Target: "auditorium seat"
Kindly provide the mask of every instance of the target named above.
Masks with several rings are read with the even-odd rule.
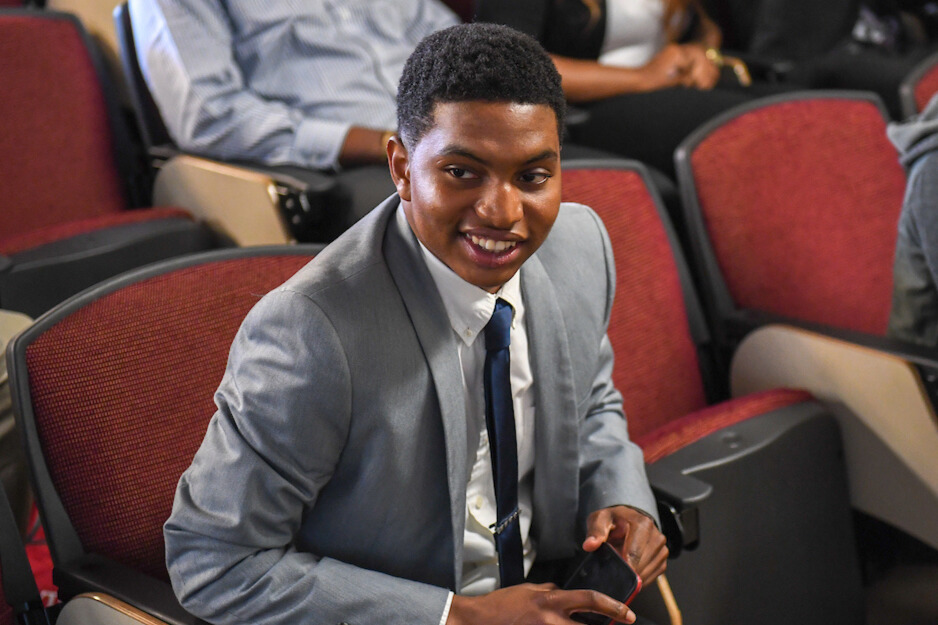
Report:
[[[60,596],[67,599],[84,592],[104,592],[170,623],[195,623],[175,601],[165,567],[162,525],[170,513],[176,484],[198,447],[214,409],[213,396],[224,372],[229,346],[244,316],[263,294],[278,285],[313,258],[319,247],[301,245],[228,249],[166,261],[108,281],[59,306],[12,341],[8,354],[14,409],[25,436],[34,489],[45,528]]]
[[[139,153],[135,153],[101,70],[99,59],[80,24],[73,16],[47,11],[9,9],[0,11],[0,72],[0,113],[4,130],[0,137],[0,203],[3,207],[0,229],[0,307],[36,316],[73,293],[121,271],[172,256],[208,249],[219,245],[214,233],[184,210],[169,206],[146,208],[146,192]]]
[[[900,99],[902,106],[902,111],[905,118],[921,112],[932,98],[938,91],[938,53],[934,53],[923,59],[904,79],[900,85]]]
[[[623,395],[630,436],[642,447],[666,526],[675,523],[667,504],[683,478],[698,507],[699,529],[692,518],[677,517],[700,543],[694,550],[670,543],[671,552],[681,554],[669,563],[667,575],[686,621],[703,625],[721,623],[862,623],[863,607],[859,562],[855,547],[839,431],[833,416],[804,390],[774,387],[715,404],[709,355],[709,333],[674,234],[659,199],[649,190],[645,168],[633,162],[590,161],[565,163],[563,170],[563,198],[591,205],[606,224],[616,262],[616,295],[608,331],[616,359],[614,381]]]
[[[698,129],[680,145],[674,157],[694,262],[724,361],[740,338],[751,329],[768,321],[789,321],[880,336],[885,334],[891,304],[893,259],[906,176],[886,135],[885,111],[875,95],[852,92],[800,92],[763,99],[731,110]]]
[[[853,507],[867,517],[921,543],[919,552],[938,562],[938,528],[930,519],[938,518],[938,435],[933,416],[938,400],[934,352],[885,337],[892,292],[892,269],[898,218],[905,189],[905,174],[886,135],[884,108],[874,96],[852,92],[810,92],[766,99],[726,113],[691,135],[676,153],[678,176],[695,262],[717,345],[720,372],[729,369],[732,394],[746,394],[785,384],[805,388],[835,412],[844,434],[845,457]]]

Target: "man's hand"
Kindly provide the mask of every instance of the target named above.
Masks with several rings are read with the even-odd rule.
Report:
[[[634,509],[624,506],[616,506],[595,511],[587,518],[587,537],[584,541],[582,547],[585,551],[595,551],[604,542],[609,542],[633,568],[646,587],[666,570],[668,551],[664,535],[658,530],[651,518]]]
[[[577,612],[592,612],[601,614],[618,622],[629,624],[635,621],[635,615],[627,606],[599,592],[588,590],[562,590],[553,584],[520,584],[475,597],[454,595],[446,625],[577,625],[569,616]]]

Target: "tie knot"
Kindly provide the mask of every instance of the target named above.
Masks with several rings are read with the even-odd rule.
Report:
[[[507,348],[510,343],[510,330],[513,313],[513,307],[500,297],[496,302],[494,313],[485,327],[485,339],[486,349],[490,350]]]

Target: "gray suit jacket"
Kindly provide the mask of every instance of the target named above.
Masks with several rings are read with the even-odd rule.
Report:
[[[205,440],[179,484],[172,514],[165,527],[168,568],[177,595],[189,611],[212,622],[292,625],[312,623],[438,624],[448,593],[460,585],[467,484],[480,427],[466,418],[456,340],[441,300],[407,223],[395,217],[399,199],[394,195],[279,288],[263,298],[248,315],[234,341]],[[521,270],[537,408],[533,527],[540,560],[572,556],[590,511],[623,503],[654,512],[655,505],[647,483],[641,451],[629,441],[619,393],[611,386],[612,354],[605,332],[613,297],[614,270],[609,239],[597,216],[585,206],[565,204],[546,242]]]

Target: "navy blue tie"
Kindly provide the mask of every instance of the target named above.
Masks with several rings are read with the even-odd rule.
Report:
[[[513,310],[506,301],[498,298],[492,318],[485,327],[486,356],[484,366],[484,382],[486,423],[493,469],[494,487],[496,498],[496,523],[493,529],[499,560],[499,569],[502,587],[518,584],[524,581],[524,573],[518,502],[518,477],[517,444],[510,379],[509,343]]]

